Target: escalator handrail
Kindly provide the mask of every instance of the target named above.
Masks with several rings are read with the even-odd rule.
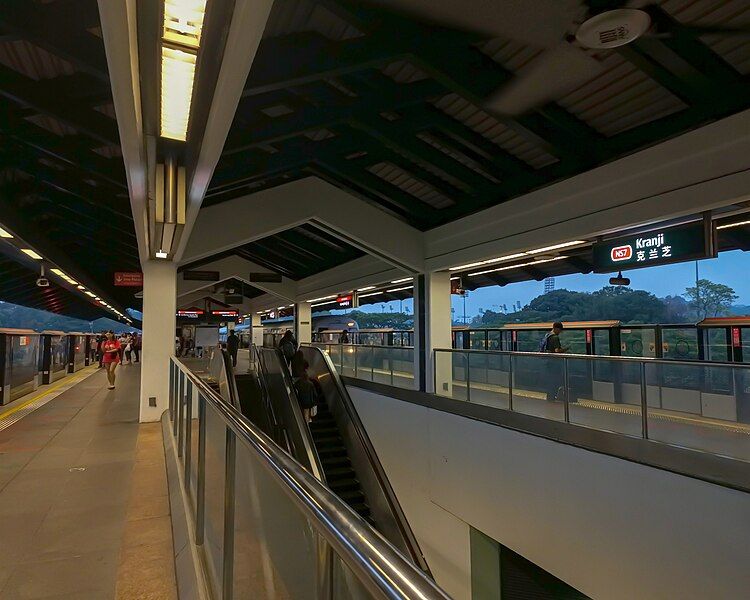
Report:
[[[325,350],[310,344],[301,344],[320,354],[341,397],[342,403],[372,466],[373,470],[391,510],[396,517],[396,521],[402,535],[408,546],[412,559],[424,572],[431,575],[431,572],[422,552],[418,542],[408,522],[371,441],[344,384],[329,355]]]
[[[450,600],[449,596],[444,592],[424,573],[417,568],[389,542],[372,528],[336,495],[313,476],[258,428],[244,418],[238,410],[226,402],[178,358],[172,357],[182,372],[197,388],[206,403],[210,404],[225,424],[275,478],[283,490],[306,516],[314,528],[331,546],[367,589],[376,597],[385,600]]]
[[[287,369],[286,362],[280,350],[276,348],[263,348],[263,353],[271,353],[278,362],[287,397],[282,400],[288,403],[293,416],[294,424],[283,423],[288,435],[291,424],[298,431],[302,439],[302,448],[297,449],[290,438],[289,443],[293,456],[296,451],[304,456],[294,456],[304,464],[309,464],[313,476],[322,482],[326,482],[324,471],[310,430],[306,423]],[[268,376],[265,361],[259,349],[259,356],[261,368],[261,376]]]

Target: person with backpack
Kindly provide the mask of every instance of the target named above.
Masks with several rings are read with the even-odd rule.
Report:
[[[543,353],[562,353],[567,352],[570,348],[563,347],[559,337],[564,328],[562,322],[554,322],[552,328],[540,341],[539,351]],[[547,377],[548,383],[546,395],[547,402],[553,402],[561,398],[564,393],[563,386],[558,386],[559,382],[553,377]]]
[[[297,344],[291,331],[287,330],[282,337],[278,346],[288,364],[290,364],[297,350]]]

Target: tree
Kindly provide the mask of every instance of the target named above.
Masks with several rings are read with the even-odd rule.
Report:
[[[686,294],[690,300],[690,305],[696,313],[699,320],[712,316],[713,317],[728,313],[732,303],[739,298],[732,288],[725,285],[712,282],[706,279],[699,279],[694,287],[687,287]]]
[[[391,328],[400,330],[413,328],[413,317],[404,313],[399,312],[377,313],[371,313],[354,310],[347,315],[357,322],[359,329],[386,328]]]

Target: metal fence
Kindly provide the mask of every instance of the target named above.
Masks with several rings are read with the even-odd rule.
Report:
[[[240,414],[222,395],[232,387],[219,385],[221,395],[193,373],[177,358],[170,362],[170,398],[169,415],[190,508],[189,513],[208,573],[212,598],[305,598],[324,600],[377,598],[382,599],[448,599],[447,595],[336,496]]]

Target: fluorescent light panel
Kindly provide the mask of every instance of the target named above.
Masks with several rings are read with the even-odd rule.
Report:
[[[331,295],[323,297],[322,297],[306,300],[306,302],[310,303],[333,299],[337,298],[337,295],[333,294],[335,295]]]
[[[468,276],[475,276],[518,268],[540,264],[560,260],[567,258],[568,257],[562,256],[546,259],[542,259],[531,261],[525,263],[509,265],[505,266],[473,273],[469,273]]]
[[[398,284],[412,281],[413,279],[413,277],[409,277],[405,278],[399,279],[389,282],[392,284]]]
[[[374,292],[360,295],[359,297],[360,299],[373,296],[379,295],[383,294],[383,291],[376,291],[378,292]]]
[[[4,229],[0,228],[0,238],[5,238],[12,239],[13,237],[14,236]]]
[[[376,286],[368,286],[361,288],[357,289],[357,292],[368,291],[374,289],[375,289]]]
[[[408,286],[397,288],[389,289],[385,291],[389,293],[403,291],[411,289],[415,286],[411,285],[413,286]]]
[[[524,252],[515,253],[508,255],[491,259],[471,263],[449,268],[450,271],[464,270],[480,266],[488,265],[533,255],[587,244],[588,242],[584,240],[577,240],[544,247]]]
[[[163,40],[196,49],[199,48],[206,7],[206,0],[164,0],[164,21]]]
[[[21,249],[22,252],[33,259],[38,260],[43,260],[43,257],[31,249]]]
[[[750,225],[750,220],[745,220],[747,221],[742,221],[738,222],[725,224],[717,226],[716,229],[719,230],[732,228],[741,226]]]

